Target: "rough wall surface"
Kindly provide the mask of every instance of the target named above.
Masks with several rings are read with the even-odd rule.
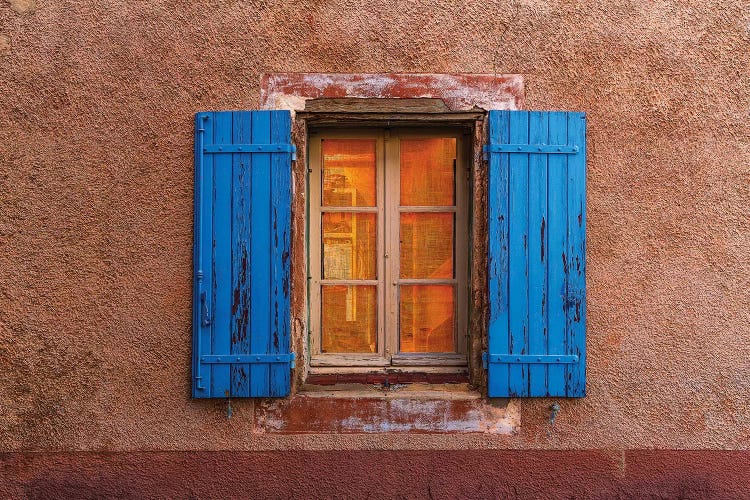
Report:
[[[750,251],[750,128],[750,6],[746,1],[478,2],[373,0],[365,3],[305,1],[0,2],[0,183],[0,400],[0,450],[100,450],[464,449],[468,448],[747,449],[750,442]],[[254,435],[252,401],[234,401],[234,418],[226,420],[225,403],[189,399],[192,214],[192,114],[197,110],[257,108],[261,74],[270,72],[345,72],[504,73],[524,75],[527,109],[586,110],[589,122],[588,233],[588,397],[563,402],[554,429],[547,424],[549,400],[520,401],[520,431],[511,435],[455,434]]]
[[[750,488],[750,463],[747,452],[635,450],[631,451],[463,450],[435,458],[434,451],[354,451],[232,452],[28,453],[0,455],[0,470],[8,475],[8,481],[0,481],[0,495],[4,498],[301,498],[309,499],[432,498],[577,498],[584,499],[619,498],[746,499]]]

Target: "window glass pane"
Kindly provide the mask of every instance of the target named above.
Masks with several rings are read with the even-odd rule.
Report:
[[[323,213],[322,217],[323,261],[323,279],[376,279],[376,213]]]
[[[377,353],[377,286],[361,285],[354,286],[334,285],[323,285],[322,290],[322,351],[330,353]]]
[[[429,139],[401,139],[400,144],[401,167],[400,172],[400,205],[405,206],[454,206],[454,161],[456,157],[456,138],[431,138]]]
[[[375,157],[376,143],[375,139],[326,139],[322,141],[323,163],[323,191],[322,202],[323,206],[337,206],[341,207],[364,206],[371,207],[376,206],[376,161]]]
[[[400,352],[454,352],[454,287],[450,285],[406,285],[400,287],[399,325],[400,329]]]
[[[407,279],[429,278],[434,279],[449,279],[454,277],[453,254],[454,245],[453,240],[454,234],[453,225],[454,213],[401,213],[400,218],[400,277]]]

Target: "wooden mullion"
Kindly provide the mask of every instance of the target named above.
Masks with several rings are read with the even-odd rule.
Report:
[[[401,278],[396,281],[400,285],[457,285],[458,281],[455,279],[438,279],[416,278]]]
[[[319,212],[324,213],[379,213],[379,207],[342,207],[324,206],[319,208]]]
[[[469,281],[468,270],[469,236],[468,190],[469,156],[468,146],[465,136],[458,136],[456,142],[455,185],[455,193],[456,213],[454,219],[454,275],[456,283],[454,301],[454,332],[455,336],[454,343],[457,352],[463,354],[466,360],[468,333],[468,296],[469,292],[468,285]]]
[[[368,286],[377,286],[379,282],[378,280],[359,280],[337,279],[320,279],[319,282],[321,286],[329,285],[350,286],[362,286],[360,285]]]
[[[390,168],[391,172],[395,169],[396,174],[386,175],[385,180],[386,184],[385,213],[386,224],[385,243],[386,247],[385,256],[385,275],[386,299],[385,303],[386,309],[385,315],[386,327],[386,357],[390,360],[392,355],[399,351],[398,303],[399,299],[399,289],[398,285],[399,271],[399,218],[398,209],[400,197],[400,178],[398,174],[400,163],[400,145],[397,137],[389,136],[385,141],[385,160],[386,168]]]
[[[398,206],[398,213],[445,213],[447,212],[454,213],[458,212],[458,208],[454,205],[455,206]]]
[[[321,223],[322,217],[320,208],[321,202],[321,194],[322,146],[320,136],[315,136],[309,142],[309,222],[308,233],[309,247],[308,251],[309,281],[308,291],[310,298],[309,302],[310,312],[309,322],[310,350],[312,356],[320,353],[322,344],[321,331],[322,320],[321,315],[321,260],[322,252]]]

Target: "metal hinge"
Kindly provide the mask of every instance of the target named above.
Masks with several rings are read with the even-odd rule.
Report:
[[[206,326],[210,326],[212,322],[210,312],[208,308],[208,304],[207,295],[206,291],[202,291],[200,295],[201,307],[201,325],[205,327]]]

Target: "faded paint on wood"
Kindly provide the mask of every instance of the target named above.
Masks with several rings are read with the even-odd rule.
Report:
[[[250,362],[245,358],[242,363],[201,363],[201,355],[227,356],[238,355],[289,354],[289,268],[291,201],[291,155],[287,153],[259,153],[207,154],[198,147],[201,126],[203,147],[213,144],[290,144],[291,118],[287,111],[235,112],[200,113],[196,118],[196,166],[202,169],[201,184],[196,191],[196,221],[201,220],[200,233],[195,241],[195,270],[203,269],[203,279],[196,278],[194,300],[194,377],[200,373],[201,380],[194,379],[193,392],[194,397],[252,397],[285,396],[290,392],[290,367],[288,363]],[[205,308],[213,320],[204,325],[200,294],[205,291],[210,298]]]
[[[543,145],[547,144],[579,146],[576,154],[490,153],[488,189],[489,234],[488,253],[490,302],[488,395],[494,397],[560,396],[583,397],[585,393],[585,117],[582,113],[563,112],[490,111],[489,144]],[[578,361],[571,363],[538,363],[501,361],[491,356],[504,354],[523,355],[565,354],[578,356]],[[524,356],[523,361],[535,359]]]
[[[448,113],[452,110],[447,107],[442,99],[434,98],[358,98],[336,98],[312,99],[306,102],[305,112],[318,112],[335,113],[339,112],[360,113],[395,113],[399,114],[410,113]]]

